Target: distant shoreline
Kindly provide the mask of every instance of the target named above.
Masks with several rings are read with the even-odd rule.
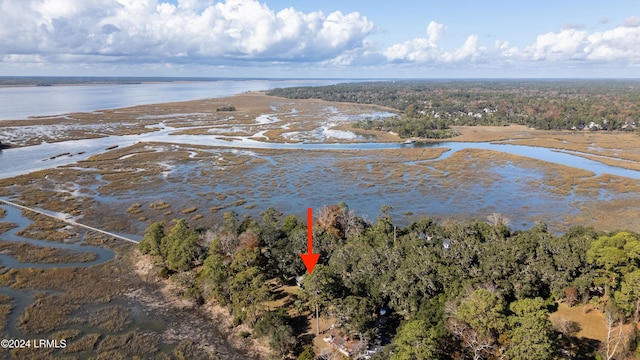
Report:
[[[75,77],[23,76],[0,76],[0,88],[33,87],[66,86],[116,85],[138,85],[145,84],[178,83],[213,82],[224,81],[297,81],[301,80],[318,81],[336,80],[348,82],[357,81],[370,81],[367,79],[357,79],[337,78],[333,79],[299,78],[257,78],[197,77]]]
[[[281,80],[273,81],[254,79],[235,80],[213,79],[199,81],[194,78],[58,78],[54,81],[50,78],[16,78],[0,77],[0,122],[7,120],[25,120],[33,116],[48,116],[80,112],[89,112],[140,105],[223,97],[250,91],[259,91],[281,87],[330,85],[339,81],[305,80]],[[27,99],[36,99],[39,101],[31,101]]]

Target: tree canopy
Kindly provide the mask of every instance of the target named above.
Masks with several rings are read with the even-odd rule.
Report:
[[[320,316],[332,319],[343,334],[367,344],[387,339],[385,350],[379,353],[394,359],[470,358],[475,359],[554,359],[580,342],[574,333],[553,328],[549,315],[555,303],[566,299],[570,305],[591,299],[623,322],[638,322],[640,305],[640,236],[630,232],[605,233],[582,227],[574,227],[562,235],[551,234],[543,223],[528,230],[514,232],[501,222],[449,222],[441,224],[431,219],[421,219],[404,227],[397,227],[385,207],[374,223],[358,218],[345,204],[323,208],[314,227],[314,248],[322,254],[313,274],[307,274],[298,255],[306,251],[306,225],[294,216],[286,216],[274,209],[265,209],[259,221],[248,218],[241,221],[237,213],[228,212],[219,228],[209,229],[207,242],[183,220],[176,221],[167,233],[162,223],[149,225],[139,251],[155,257],[159,266],[177,280],[180,274],[191,274],[184,283],[205,300],[215,301],[231,310],[236,322],[255,326],[255,331],[268,337],[272,348],[281,356],[310,356],[300,332],[316,328],[311,323],[317,309]],[[297,278],[301,286],[281,308],[273,309],[270,303],[283,297],[281,284],[295,285]],[[306,330],[293,326],[292,314],[309,314]],[[632,342],[629,346],[615,348],[634,351]]]

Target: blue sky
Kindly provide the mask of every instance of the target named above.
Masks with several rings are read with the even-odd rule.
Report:
[[[0,75],[57,75],[262,77],[435,78],[530,77],[640,77],[640,0],[583,1],[547,0],[532,2],[508,1],[397,1],[377,2],[360,0],[290,1],[224,0],[0,0]]]

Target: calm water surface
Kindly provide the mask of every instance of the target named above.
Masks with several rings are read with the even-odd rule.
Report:
[[[24,119],[30,116],[57,115],[74,112],[85,112],[147,104],[201,99],[228,96],[244,92],[265,90],[281,87],[304,86],[315,86],[335,84],[338,80],[222,80],[218,81],[152,83],[134,84],[84,85],[54,86],[6,87],[0,89],[0,120],[19,119]]]

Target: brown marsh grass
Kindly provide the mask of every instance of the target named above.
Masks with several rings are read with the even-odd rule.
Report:
[[[0,222],[0,234],[1,234],[10,230],[14,228],[18,227],[18,225],[14,223],[4,222]]]
[[[68,125],[66,130],[58,131],[55,135],[41,134],[31,137],[27,136],[12,146],[26,146],[38,144],[44,141],[53,142],[118,135],[140,134],[155,131],[147,126],[163,122],[167,125],[177,128],[195,126],[202,126],[205,128],[184,130],[183,133],[215,134],[207,130],[222,126],[228,128],[232,126],[241,127],[241,131],[233,131],[224,135],[233,136],[249,136],[262,130],[277,131],[284,124],[289,124],[289,131],[307,131],[325,123],[328,116],[333,114],[329,109],[335,109],[345,115],[352,115],[377,111],[397,111],[374,105],[335,103],[312,99],[294,100],[268,96],[261,92],[250,92],[229,97],[221,98],[136,106],[124,108],[105,110],[98,113],[73,113],[62,116],[24,120],[5,120],[0,125],[0,129],[5,128],[9,131],[13,128],[38,125]],[[273,124],[259,124],[254,120],[262,114],[276,114],[281,121]],[[273,132],[268,139],[259,138],[256,140],[285,142],[285,138],[278,132]],[[237,111],[229,112],[216,112],[217,107],[233,105]]]
[[[65,339],[70,339],[67,344],[67,347],[60,352],[66,354],[74,354],[92,351],[96,348],[96,346],[102,335],[97,333],[91,333],[89,334],[83,335],[77,339],[73,338],[65,337]]]
[[[114,305],[92,310],[89,316],[89,324],[93,327],[108,333],[115,333],[124,331],[127,327],[133,323],[128,309],[122,305]]]
[[[1,241],[0,244],[0,252],[10,255],[23,263],[33,263],[50,264],[76,262],[89,262],[96,259],[96,254],[89,252],[81,252],[69,250],[58,249],[51,247],[42,247],[33,245],[26,243]]]
[[[7,318],[11,312],[12,308],[12,299],[9,295],[0,294],[0,333],[5,334],[6,332]]]

